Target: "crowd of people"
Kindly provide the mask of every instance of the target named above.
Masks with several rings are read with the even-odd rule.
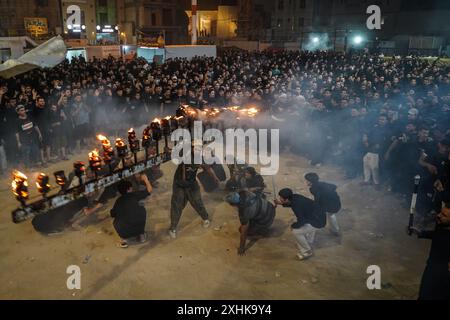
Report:
[[[67,159],[68,154],[79,152],[98,131],[114,134],[145,123],[155,115],[172,114],[181,102],[198,108],[253,104],[273,115],[273,127],[282,127],[281,136],[291,148],[309,158],[312,164],[331,163],[341,165],[350,179],[362,174],[365,184],[373,184],[377,189],[384,185],[395,193],[410,194],[413,176],[420,173],[422,182],[418,209],[423,211],[438,210],[433,206],[449,194],[448,161],[450,138],[450,68],[438,62],[433,63],[414,57],[388,59],[363,52],[344,53],[326,52],[260,52],[226,51],[217,58],[198,57],[191,60],[172,59],[159,66],[142,59],[127,61],[110,57],[87,62],[82,57],[64,62],[52,69],[38,69],[14,78],[0,81],[0,160],[2,173],[10,166],[46,166],[47,162]]]
[[[269,117],[271,127],[280,129],[280,136],[284,147],[309,159],[312,166],[327,164],[340,165],[349,179],[362,176],[362,185],[372,185],[377,191],[382,188],[405,196],[411,193],[414,180],[420,177],[417,207],[423,221],[438,214],[438,221],[450,205],[450,67],[438,61],[431,63],[418,57],[387,58],[362,51],[350,53],[286,51],[249,52],[233,50],[224,52],[216,58],[171,59],[160,65],[139,58],[129,61],[112,58],[86,61],[81,57],[66,61],[52,69],[38,69],[10,79],[0,79],[0,173],[4,174],[12,167],[44,167],[50,162],[62,160],[90,146],[97,132],[118,136],[130,127],[143,125],[156,116],[172,115],[181,103],[200,108],[254,105]],[[230,167],[229,190],[242,190],[232,194],[227,201],[239,208],[242,226],[239,253],[243,255],[249,220],[258,220],[258,226],[266,228],[272,224],[276,205],[290,206],[299,220],[292,227],[300,249],[299,258],[305,259],[312,255],[310,244],[316,229],[324,226],[327,212],[332,231],[338,234],[339,230],[335,214],[341,208],[335,185],[319,182],[318,176],[312,173],[306,178],[315,202],[284,188],[273,205],[264,198],[264,180],[251,168],[243,169],[242,175],[234,175]],[[208,215],[201,202],[199,191],[195,183],[197,167],[188,169],[192,182],[191,190],[186,191],[186,168],[180,167],[175,176],[171,215],[171,236],[176,238],[176,227],[187,201],[192,202],[208,227]],[[112,210],[116,228],[123,239],[129,236],[129,229],[119,223],[126,218],[128,202],[136,204],[151,193],[152,185],[142,176],[146,190],[132,194],[129,182],[122,182],[119,189],[121,196]],[[305,214],[315,211],[313,204],[321,202],[327,193],[335,198],[336,208],[321,204],[321,221],[307,221]],[[141,211],[137,228],[131,230],[144,241],[145,212]],[[265,215],[257,215],[254,208],[266,206]],[[245,193],[239,185],[243,178],[247,180]]]

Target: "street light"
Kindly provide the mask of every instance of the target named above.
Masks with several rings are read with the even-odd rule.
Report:
[[[363,40],[362,36],[358,35],[354,37],[353,40],[354,44],[357,45],[361,44],[363,41]]]

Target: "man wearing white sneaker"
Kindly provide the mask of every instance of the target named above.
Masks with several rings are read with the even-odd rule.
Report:
[[[319,176],[314,172],[310,172],[305,175],[305,179],[309,188],[310,192],[314,197],[314,201],[327,213],[327,218],[330,225],[330,229],[332,234],[336,236],[341,236],[340,229],[336,216],[336,214],[341,210],[341,203],[340,198],[336,191],[337,186],[333,184],[324,182],[319,180]]]
[[[314,201],[299,194],[294,194],[292,190],[288,188],[285,188],[279,191],[279,198],[274,202],[285,207],[291,207],[298,221],[291,225],[292,232],[297,242],[298,251],[297,256],[301,261],[307,259],[313,255],[312,245],[314,240],[316,230],[325,227],[326,223],[326,214]]]

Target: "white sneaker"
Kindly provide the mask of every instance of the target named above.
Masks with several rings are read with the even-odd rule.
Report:
[[[312,251],[306,251],[308,252],[301,253],[297,253],[297,258],[302,261],[307,259],[311,257],[313,255]]]
[[[177,234],[176,230],[169,230],[169,234],[172,239],[176,239],[177,238]]]
[[[210,227],[210,220],[206,219],[207,220],[203,220],[202,224],[205,229]]]

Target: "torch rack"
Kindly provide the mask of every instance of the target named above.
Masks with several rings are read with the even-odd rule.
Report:
[[[47,213],[49,211],[66,205],[71,202],[116,183],[123,179],[129,178],[135,174],[140,173],[153,167],[161,164],[170,161],[171,157],[170,153],[163,153],[146,160],[148,161],[143,160],[127,167],[118,170],[108,175],[95,179],[89,181],[82,185],[65,190],[62,194],[55,194],[28,204],[17,209],[12,212],[12,219],[14,223],[19,223],[31,219],[36,216]]]

